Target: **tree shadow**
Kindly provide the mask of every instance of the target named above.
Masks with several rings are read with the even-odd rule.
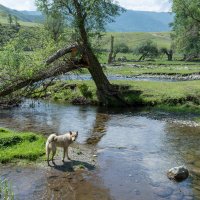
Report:
[[[107,129],[107,124],[110,119],[110,116],[106,113],[97,112],[95,121],[93,125],[93,128],[92,128],[90,137],[87,138],[86,143],[92,145],[96,145],[106,133]]]

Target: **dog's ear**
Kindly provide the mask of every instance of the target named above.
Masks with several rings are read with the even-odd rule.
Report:
[[[73,132],[69,131],[70,135],[72,135],[72,133]]]
[[[77,137],[78,135],[78,130],[76,133]]]

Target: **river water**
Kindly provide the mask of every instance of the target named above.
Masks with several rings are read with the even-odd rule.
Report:
[[[193,80],[192,78],[190,79],[182,77],[180,78],[175,76],[159,75],[147,75],[133,76],[115,75],[107,75],[107,78],[111,81],[119,80],[136,81],[144,81],[161,82],[175,82],[180,81]],[[85,74],[72,74],[68,75],[62,75],[57,79],[62,80],[92,80],[92,79],[91,75]],[[194,80],[199,80],[199,77],[198,77]]]
[[[166,113],[154,113],[150,111],[117,108],[119,109],[112,110],[88,106],[76,106],[50,103],[41,101],[35,102],[28,100],[20,107],[12,109],[0,111],[0,127],[5,127],[17,130],[26,130],[42,133],[46,135],[53,133],[61,134],[69,130],[78,130],[79,134],[78,143],[85,145],[89,148],[96,150],[97,166],[89,175],[85,174],[78,177],[79,181],[73,177],[70,178],[70,185],[65,178],[65,172],[59,172],[59,176],[55,176],[49,175],[49,169],[40,167],[2,166],[0,168],[1,177],[11,180],[17,199],[84,199],[90,200],[95,199],[102,200],[106,199],[125,200],[145,200],[168,199],[200,199],[200,126],[192,121],[192,116],[172,116]],[[188,179],[182,182],[177,183],[169,180],[166,175],[168,169],[180,165],[186,165],[190,172],[190,175]],[[62,184],[62,190],[55,189],[55,185]],[[76,195],[71,191],[70,187],[75,188]],[[82,181],[81,176],[88,181]]]

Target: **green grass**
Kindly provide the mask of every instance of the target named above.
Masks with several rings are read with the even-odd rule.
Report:
[[[129,86],[129,90],[122,93],[124,99],[126,99],[130,104],[134,105],[153,106],[151,107],[158,106],[167,106],[172,108],[176,107],[181,110],[185,109],[189,110],[189,108],[196,110],[200,110],[200,81],[171,82],[159,82],[127,81],[112,81],[112,83],[122,86]],[[49,95],[45,98],[49,99],[53,101],[67,102],[72,103],[74,98],[79,98],[83,97],[83,98],[87,99],[87,102],[94,103],[98,104],[98,100],[96,94],[96,88],[93,81],[71,81],[69,82],[65,81],[60,82],[55,84],[48,89]],[[76,84],[76,88],[72,90],[73,89],[67,88],[61,88],[60,85],[63,84]],[[80,89],[82,85],[87,85],[83,87],[86,88],[86,92],[81,92]],[[65,97],[67,93],[67,98]],[[36,97],[41,97],[40,95]]]
[[[37,134],[26,132],[22,132],[22,133],[9,130],[8,129],[0,128],[0,162],[3,163],[9,162],[15,159],[23,159],[31,161],[35,161],[36,160],[40,157],[44,155],[45,151],[45,138],[42,136]]]
[[[170,33],[166,32],[158,33],[160,32],[148,32],[126,32],[120,33],[112,32],[108,32],[107,34],[106,32],[102,39],[101,45],[103,49],[110,49],[110,39],[112,34],[114,37],[114,42],[115,44],[119,43],[123,43],[127,44],[130,49],[134,49],[135,48],[140,44],[147,40],[151,40],[159,46],[157,47],[165,47],[169,48],[171,44],[171,42]]]
[[[116,57],[116,62],[113,64],[121,64],[121,62],[118,62],[118,58],[125,56],[129,62],[127,63],[132,64],[150,65],[168,65],[172,66],[177,65],[183,66],[181,65],[187,66],[196,65],[200,65],[198,61],[188,62],[182,61],[183,56],[177,53],[175,53],[173,57],[173,61],[168,61],[166,55],[161,55],[160,57],[156,58],[151,61],[147,59],[143,61],[138,62],[138,59],[142,56],[140,55],[136,55],[132,53],[134,52],[129,52],[131,53],[118,53]],[[99,56],[98,54],[98,58],[100,62],[100,63],[107,64],[108,59],[109,51],[107,52],[102,52]],[[127,64],[125,61],[123,64]]]
[[[122,75],[126,75],[130,76],[137,75],[142,75],[146,74],[155,75],[183,75],[181,76],[188,75],[198,73],[200,73],[200,65],[199,63],[191,65],[185,65],[183,62],[182,65],[173,64],[175,65],[166,64],[161,65],[161,64],[156,66],[156,63],[152,64],[153,65],[148,65],[141,63],[137,63],[136,66],[127,65],[123,66],[110,66],[106,67],[105,71],[109,76],[109,74],[116,75],[114,74]]]
[[[14,195],[13,190],[11,185],[7,179],[1,180],[0,178],[0,199],[7,200],[14,200]]]
[[[174,106],[176,105],[180,105],[187,104],[191,102],[196,105],[200,106],[200,81],[175,82],[153,82],[125,81],[114,81],[114,83],[119,84],[121,84],[130,85],[132,90],[136,90],[141,92],[140,94],[140,98],[146,106],[147,105],[156,105],[161,104]]]
[[[57,81],[56,83],[51,86],[48,87],[48,91],[47,92],[43,92],[43,89],[41,88],[37,89],[35,94],[32,96],[35,98],[40,98],[49,99],[53,101],[73,103],[76,102],[77,105],[79,101],[81,103],[83,103],[83,104],[87,102],[89,104],[96,104],[97,100],[96,91],[95,86],[92,81],[87,82],[77,81],[69,81],[71,82],[65,81]],[[75,85],[75,88],[71,88],[70,85]],[[40,92],[41,90],[42,89],[42,92]]]
[[[40,25],[42,24],[32,22],[28,22],[20,21],[21,20],[18,21],[21,26],[32,27],[42,26]],[[0,17],[0,23],[4,24],[8,24],[8,20],[9,19],[5,18]]]

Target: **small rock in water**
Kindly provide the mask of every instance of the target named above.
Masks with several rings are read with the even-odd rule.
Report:
[[[174,180],[178,181],[182,181],[186,179],[187,177],[188,179],[189,173],[188,169],[184,166],[178,166],[180,167],[175,167],[170,169],[167,173],[168,178]]]

